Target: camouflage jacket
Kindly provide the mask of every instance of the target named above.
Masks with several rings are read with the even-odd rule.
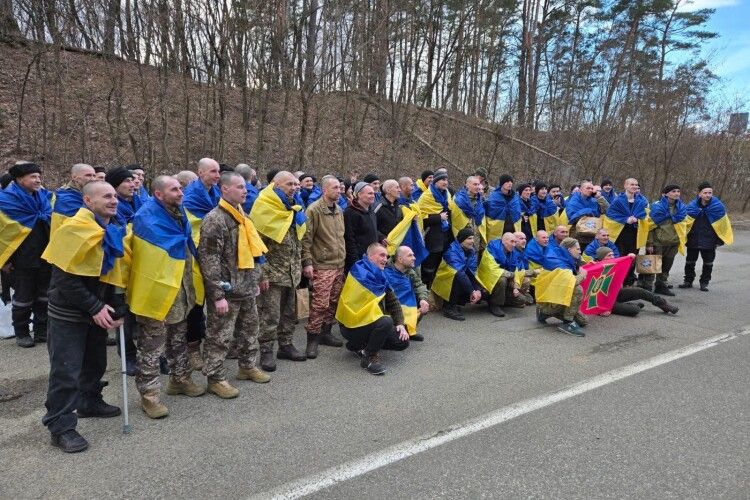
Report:
[[[261,238],[267,247],[266,260],[262,273],[262,280],[267,280],[271,283],[281,286],[296,288],[301,280],[301,253],[302,245],[301,241],[297,238],[296,231],[292,224],[280,243],[277,242],[261,234]]]

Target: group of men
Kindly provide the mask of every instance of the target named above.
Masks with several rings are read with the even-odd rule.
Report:
[[[317,358],[320,346],[344,347],[359,357],[362,368],[375,375],[386,373],[381,350],[402,350],[424,338],[417,325],[427,312],[441,307],[446,318],[464,321],[464,305],[486,300],[490,314],[505,317],[504,307],[537,304],[537,321],[558,317],[561,331],[581,337],[588,319],[580,313],[584,262],[643,252],[662,256],[662,273],[637,277],[631,270],[613,313],[635,315],[641,308],[628,302],[645,299],[666,312],[678,312],[662,296],[673,296],[668,276],[676,253],[688,249],[683,288],[692,287],[698,255],[704,260],[699,289],[707,291],[717,245],[732,242],[726,210],[707,183],[699,185],[698,196],[685,206],[678,185],[665,186],[660,199],[649,204],[635,179],[626,179],[619,195],[585,179],[564,199],[560,186],[537,182],[515,186],[511,175],[502,175],[492,190],[483,171],[470,175],[459,189],[450,188],[447,169],[424,170],[415,183],[409,176],[381,181],[374,173],[349,181],[327,174],[318,181],[308,173],[271,170],[263,187],[254,169],[244,163],[233,167],[203,157],[195,170],[156,176],[146,191],[142,166],[112,167],[101,174],[85,163],[72,166],[69,181],[53,193],[44,189],[39,165],[19,161],[9,171],[0,194],[0,263],[5,299],[13,288],[12,319],[18,345],[27,348],[46,341],[51,364],[44,420],[54,444],[67,452],[83,451],[89,444],[76,430],[77,418],[117,416],[121,409],[102,400],[108,330],[123,327],[128,342],[124,353],[140,394],[142,410],[151,418],[163,418],[170,413],[161,395],[161,373],[169,373],[166,394],[198,397],[207,392],[228,400],[240,392],[229,380],[224,360],[238,358],[236,379],[265,384],[277,367],[276,360],[303,361]],[[575,281],[569,303],[545,302],[543,288],[554,270],[563,270],[564,279]],[[292,342],[299,302],[309,297],[306,349],[299,351]],[[205,387],[191,378],[199,370],[206,379]],[[337,322],[343,341],[332,332]],[[590,231],[591,220],[601,225]]]

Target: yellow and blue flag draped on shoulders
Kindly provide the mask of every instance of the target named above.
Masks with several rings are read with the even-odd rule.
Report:
[[[132,263],[129,282],[126,293],[130,309],[133,313],[161,321],[166,317],[178,293],[189,252],[193,257],[194,265],[197,261],[197,254],[187,216],[181,210],[181,223],[173,218],[156,198],[152,198],[141,207],[133,221],[132,248]],[[195,279],[193,279],[196,290],[196,303],[202,303],[203,299]]]
[[[130,231],[132,228],[132,221],[137,211],[143,204],[140,197],[133,195],[132,201],[128,201],[118,195],[118,199],[117,212],[116,216],[120,225],[126,226]]]
[[[511,190],[507,196],[502,193],[501,186],[498,186],[488,197],[486,210],[487,226],[487,239],[490,241],[502,237],[505,222],[508,217],[512,221],[516,231],[520,231],[522,211],[519,197],[516,191]]]
[[[528,242],[524,252],[529,267],[533,272],[543,268],[543,263],[546,252],[549,245],[542,247],[535,238],[531,240]],[[532,276],[530,281],[533,286],[536,282],[536,276]]]
[[[541,229],[543,229],[551,232],[558,225],[558,209],[551,197],[548,194],[544,200],[540,200],[538,196],[532,196],[532,210],[534,213],[531,226],[533,232],[535,233]],[[543,227],[540,223],[540,219],[543,223]]]
[[[686,246],[688,227],[686,206],[679,198],[675,202],[674,207],[671,207],[667,196],[663,196],[660,200],[652,204],[649,213],[649,231],[662,224],[669,219],[671,221],[679,239],[678,251],[684,255]]]
[[[648,212],[648,200],[642,195],[637,192],[634,198],[634,202],[631,206],[625,193],[620,193],[610,205],[606,213],[602,218],[602,226],[609,230],[611,240],[616,241],[623,228],[627,223],[627,219],[631,216],[636,217],[637,221],[637,235],[636,248],[641,249],[646,243],[649,231]]]
[[[5,190],[0,191],[0,267],[4,266],[39,221],[44,221],[49,225],[52,211],[49,200],[49,193],[44,188],[36,192],[29,193],[15,183],[11,183]]]
[[[302,202],[298,197],[294,198],[295,204],[293,205],[289,202],[287,197],[280,189],[276,189],[273,182],[261,191],[252,208],[250,216],[258,232],[280,244],[293,223],[294,224],[298,240],[301,240],[306,230],[306,218]]]
[[[514,280],[519,286],[525,275],[525,270],[526,264],[520,252],[514,248],[509,255],[506,253],[501,240],[491,240],[487,246],[481,258],[476,275],[476,279],[485,290],[491,293],[504,271],[508,271],[514,273]]]
[[[689,233],[695,220],[704,212],[707,217],[709,222],[720,239],[727,245],[733,244],[733,230],[725,206],[718,198],[714,196],[705,207],[700,204],[700,197],[696,198],[687,205],[687,228]]]
[[[447,189],[442,191],[430,185],[428,189],[420,196],[417,205],[420,216],[424,219],[431,215],[439,214],[448,211],[453,197]],[[448,231],[449,225],[447,221],[443,221],[442,226],[442,231]]]
[[[420,266],[429,253],[425,245],[418,223],[419,218],[417,211],[405,206],[399,206],[402,213],[402,218],[386,237],[388,241],[388,246],[387,250],[389,255],[394,255],[399,246],[407,246],[414,252],[416,260],[416,266]]]
[[[83,196],[81,192],[75,189],[69,188],[61,188],[56,191],[51,220],[51,233],[55,232],[66,219],[74,216],[80,208],[84,207]]]
[[[428,190],[428,187],[424,183],[421,178],[416,180],[416,186],[413,191],[411,197],[414,202],[418,201],[422,194]]]
[[[207,190],[200,179],[196,179],[185,187],[184,193],[183,204],[184,209],[191,226],[192,236],[194,243],[197,247],[200,237],[200,227],[202,220],[206,214],[216,207],[221,196],[220,188],[214,184]]]
[[[57,230],[51,234],[49,243],[41,257],[53,265],[70,274],[81,276],[100,277],[100,281],[123,288],[127,286],[130,261],[130,254],[126,249],[126,228],[113,220],[105,225],[89,208],[80,208],[74,216],[67,218]]]
[[[396,295],[399,301],[404,317],[405,326],[410,336],[416,335],[417,329],[417,322],[419,315],[416,298],[410,278],[405,274],[393,267],[387,266],[384,271],[386,277],[389,285]]]
[[[579,191],[566,198],[565,208],[559,220],[560,224],[570,225],[572,222],[576,222],[582,216],[601,217],[601,209],[594,196],[584,197]]]
[[[356,328],[368,325],[374,322],[384,315],[379,303],[383,298],[389,285],[385,273],[365,256],[360,260],[355,263],[350,270],[341,292],[336,313],[336,319],[347,328]]]
[[[466,188],[462,188],[454,196],[450,205],[451,221],[451,228],[455,239],[460,230],[468,226],[473,222],[482,238],[485,243],[487,243],[487,227],[484,206],[484,202],[482,194],[478,194],[476,200],[472,201]]]
[[[457,272],[462,271],[475,277],[477,272],[478,264],[476,252],[472,249],[468,257],[463,248],[455,239],[443,254],[443,258],[434,278],[431,289],[437,295],[447,301],[450,299],[454,278]]]
[[[238,247],[237,251],[238,259],[237,265],[239,269],[253,269],[255,266],[255,262],[262,263],[264,258],[263,256],[268,250],[266,246],[258,234],[251,220],[242,212],[241,207],[238,209],[232,206],[222,198],[219,202],[219,206],[230,214],[235,221],[239,224],[238,241]]]
[[[568,250],[558,245],[550,244],[547,248],[541,273],[536,278],[536,302],[542,302],[569,306],[576,284],[575,272],[578,264]]]

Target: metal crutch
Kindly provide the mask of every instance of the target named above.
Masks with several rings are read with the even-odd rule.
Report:
[[[128,401],[127,382],[127,372],[125,348],[125,344],[124,325],[120,325],[118,330],[119,332],[119,340],[121,359],[122,382],[123,388],[123,415],[124,419],[123,424],[123,434],[129,434],[132,430],[129,421]]]

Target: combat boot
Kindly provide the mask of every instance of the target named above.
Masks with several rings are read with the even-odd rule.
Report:
[[[321,345],[335,347],[343,347],[343,341],[337,338],[331,331],[333,324],[325,324],[321,329],[321,333],[319,337],[319,344]]]
[[[267,372],[272,372],[276,370],[276,362],[274,356],[273,351],[269,349],[270,350],[261,350],[260,357],[260,361],[262,369]]]
[[[320,335],[308,333],[307,336],[307,341],[306,352],[305,354],[308,359],[313,359],[317,358],[318,354],[318,345],[320,341]]]
[[[673,292],[668,288],[666,284],[662,283],[657,283],[654,289],[654,293],[661,295],[668,296],[675,296],[674,292]]]
[[[141,395],[141,404],[143,410],[149,418],[158,419],[168,416],[168,409],[159,399],[159,395],[158,391],[150,391]]]
[[[225,380],[222,381],[214,382],[209,381],[207,387],[208,392],[214,394],[223,399],[229,399],[236,398],[239,394],[239,390],[234,387]]]
[[[17,328],[13,330],[15,330],[16,342],[18,346],[25,348],[35,347],[35,342],[28,330],[28,328],[24,329]]]
[[[306,361],[306,356],[296,348],[292,343],[284,345],[280,345],[277,354],[277,359],[285,359],[293,361]]]
[[[183,379],[178,379],[172,376],[169,379],[166,389],[166,394],[171,395],[185,395],[191,397],[197,397],[203,395],[206,391],[205,389],[194,382],[189,376]]]
[[[669,304],[663,297],[657,297],[652,304],[662,310],[663,312],[668,313],[676,314],[680,310],[677,306]]]
[[[203,359],[200,350],[200,346],[199,342],[190,342],[188,345],[188,363],[191,370],[196,371],[201,371],[203,367]]]
[[[245,368],[239,367],[236,378],[239,380],[250,380],[256,383],[268,383],[271,379],[270,375],[269,375],[260,369],[256,367],[250,368]]]

